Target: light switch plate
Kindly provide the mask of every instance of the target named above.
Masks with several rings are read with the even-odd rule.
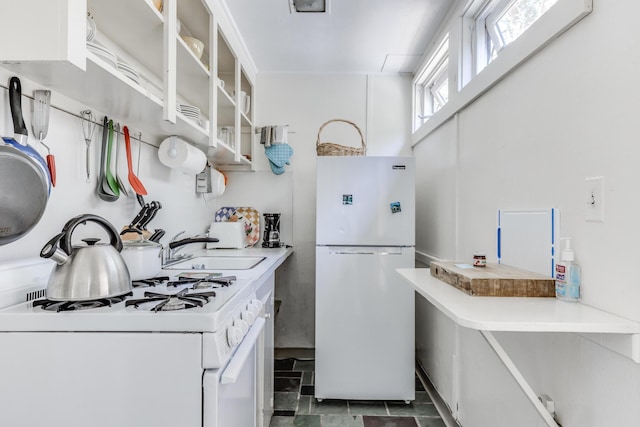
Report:
[[[596,176],[594,177],[589,177],[585,178],[585,183],[586,187],[585,192],[585,197],[586,215],[585,220],[589,222],[604,222],[604,176]]]

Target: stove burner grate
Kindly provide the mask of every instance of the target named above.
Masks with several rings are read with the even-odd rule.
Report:
[[[44,310],[61,312],[66,311],[72,311],[90,309],[104,307],[108,307],[123,301],[127,297],[132,295],[132,291],[128,293],[114,297],[81,301],[56,301],[45,298],[33,301],[33,307],[41,306]]]
[[[216,288],[227,287],[232,285],[236,280],[236,276],[227,276],[221,277],[210,276],[202,278],[181,278],[167,283],[167,287],[176,287],[182,285],[189,284],[193,284],[190,289],[198,290],[196,289]]]
[[[173,311],[200,307],[207,303],[216,295],[214,291],[200,292],[189,292],[189,288],[185,288],[173,294],[164,294],[147,291],[143,294],[145,298],[127,300],[124,305],[128,306],[132,305],[136,308],[144,309],[146,307],[155,312],[162,311]]]
[[[132,284],[133,288],[155,287],[155,286],[163,283],[169,280],[169,276],[161,276],[157,277],[132,281]]]

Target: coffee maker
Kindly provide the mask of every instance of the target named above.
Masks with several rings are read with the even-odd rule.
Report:
[[[280,213],[263,213],[264,221],[264,229],[262,247],[265,248],[277,248],[281,247],[280,238],[279,239],[280,229]]]

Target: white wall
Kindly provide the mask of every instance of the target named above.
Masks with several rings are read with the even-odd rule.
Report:
[[[121,198],[114,202],[105,202],[98,198],[95,192],[101,142],[101,127],[97,125],[91,146],[91,182],[85,183],[85,143],[82,132],[80,119],[52,108],[48,134],[45,141],[55,156],[57,171],[57,186],[53,188],[43,217],[30,233],[19,240],[0,247],[0,262],[22,259],[28,257],[38,257],[40,250],[47,241],[60,231],[67,220],[81,213],[93,213],[104,217],[119,230],[131,221],[140,208],[135,198]],[[170,169],[161,164],[157,157],[157,148],[149,144],[142,144],[139,177],[148,191],[145,201],[159,200],[163,207],[148,227],[153,228],[163,228],[167,233],[161,242],[165,243],[178,232],[184,230],[188,236],[206,231],[218,204],[215,199],[205,199],[195,194],[194,176]],[[0,91],[0,102],[2,106],[0,118],[0,135],[13,136],[13,127],[9,108],[8,91],[2,87]],[[22,103],[26,123],[30,136],[30,144],[45,156],[47,151],[33,138],[31,123],[33,101],[23,98]],[[53,92],[51,104],[61,106],[78,115],[85,107]],[[46,89],[23,78],[22,83],[23,94],[31,96],[34,89]],[[6,87],[11,74],[0,67],[0,81]],[[133,140],[132,147],[135,168],[137,164],[138,142]],[[122,170],[126,170],[125,150],[120,150]],[[101,231],[90,231],[97,237],[107,238]],[[93,111],[101,122],[104,112]],[[150,141],[157,145],[161,141]],[[146,132],[142,129],[144,140]],[[82,233],[81,226],[77,230]]]
[[[355,122],[364,134],[368,147],[368,155],[410,155],[409,142],[409,120],[410,78],[355,75],[271,75],[258,75],[256,100],[258,116],[255,123],[259,126],[281,124],[288,124],[290,129],[289,142],[294,151],[290,166],[285,166],[286,174],[293,175],[293,241],[294,253],[287,267],[278,277],[276,288],[276,298],[283,301],[276,319],[275,346],[282,348],[313,348],[315,329],[315,229],[316,157],[315,145],[318,131],[321,125],[331,119],[340,118]],[[322,142],[331,142],[356,146],[359,142],[356,131],[332,129],[330,124],[322,134]],[[269,168],[262,160],[263,168]],[[262,147],[258,147],[257,158]]]
[[[593,12],[415,147],[416,163],[426,171],[418,181],[418,206],[437,219],[418,221],[418,247],[434,257],[469,260],[476,249],[485,248],[490,262],[496,262],[496,210],[558,207],[561,213],[561,235],[573,237],[573,245],[583,269],[583,303],[640,322],[640,291],[635,274],[638,237],[637,216],[640,206],[636,188],[640,179],[637,113],[640,109],[640,90],[635,83],[640,72],[636,41],[639,35],[636,18],[640,12],[640,3],[628,1],[595,1]],[[497,337],[538,393],[548,393],[555,401],[559,419],[564,427],[640,425],[640,385],[640,365],[572,334],[501,334]],[[476,331],[460,330],[459,335],[459,393],[454,392],[456,372],[449,375],[434,371],[451,357],[451,345],[429,349],[418,356],[451,408],[459,407],[458,417],[463,426],[542,426],[523,395]],[[586,222],[586,177],[605,176],[605,223]],[[422,328],[418,333],[436,335],[452,330],[445,319],[443,326]],[[424,306],[418,316],[434,317]]]

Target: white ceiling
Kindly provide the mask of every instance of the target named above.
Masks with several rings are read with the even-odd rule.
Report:
[[[438,27],[455,0],[331,0],[329,13],[289,13],[289,0],[225,0],[252,57],[259,73],[412,73]]]

